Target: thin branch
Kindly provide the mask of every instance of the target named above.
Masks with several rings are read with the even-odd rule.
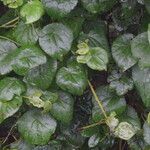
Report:
[[[3,140],[2,145],[6,142],[11,134],[13,129],[16,125],[16,122],[11,128],[8,133],[5,139]]]
[[[0,38],[11,41],[12,42],[19,46],[21,45],[15,41],[11,39],[0,35]]]
[[[19,17],[16,17],[16,18],[0,26],[1,27],[7,27],[5,26],[9,25],[14,22],[19,20]]]
[[[100,99],[98,97],[91,83],[90,82],[89,80],[88,83],[93,94],[95,98],[95,99],[97,102],[99,106],[99,107],[101,110],[106,120],[108,118],[105,110]]]
[[[94,127],[101,124],[105,123],[105,120],[104,119],[100,121],[96,123],[95,123],[82,127],[77,130],[80,130],[78,131],[83,130]]]

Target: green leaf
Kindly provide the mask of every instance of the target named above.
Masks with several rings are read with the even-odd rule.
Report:
[[[25,18],[26,22],[26,24],[29,24],[34,22],[38,20],[42,17],[44,13],[44,9],[42,3],[38,0],[30,0],[32,1],[28,1],[25,5],[24,4],[20,11],[20,13],[21,17]]]
[[[46,26],[42,29],[42,32],[39,39],[39,43],[41,47],[46,53],[52,57],[57,59],[62,60],[64,55],[66,55],[69,51],[70,50],[73,39],[73,34],[71,30],[67,27],[60,23],[53,23]]]
[[[137,113],[135,110],[136,109],[134,109],[130,106],[128,106],[124,114],[120,115],[119,118],[120,121],[125,121],[133,125],[136,131],[136,132],[140,130],[141,126],[141,123]]]
[[[91,128],[84,129],[81,131],[81,135],[84,137],[89,137],[93,136],[93,135],[98,133],[99,131],[99,126],[95,126],[93,127],[89,127]]]
[[[150,69],[148,68],[142,70],[137,66],[135,66],[132,71],[132,77],[137,90],[138,91],[140,96],[141,96],[143,102],[146,107],[150,107],[150,91],[149,93],[150,89]]]
[[[103,70],[107,70],[108,57],[107,52],[103,49],[99,47],[93,47],[95,48],[90,48],[88,52],[86,52],[88,53],[84,55],[84,54],[77,56],[77,62],[82,63],[86,63],[88,67],[89,67],[94,70],[99,70],[99,71]]]
[[[149,62],[150,54],[150,45],[148,41],[148,36],[147,32],[143,32],[145,33],[142,33],[135,37],[132,41],[131,46],[131,50],[134,57],[138,59],[138,64],[140,67],[141,68],[145,68],[150,67],[150,60]]]
[[[126,105],[125,99],[122,97],[120,97],[116,95],[110,90],[108,86],[100,86],[96,91],[97,94],[100,100],[101,100],[105,110],[107,114],[111,114],[109,113],[114,112],[118,115],[122,114],[125,111]],[[97,122],[101,120],[103,116],[103,115],[94,97],[92,97],[92,101],[94,106],[93,105],[92,114],[92,118],[94,122]]]
[[[150,1],[148,0],[144,0],[144,3],[147,10],[150,15]]]
[[[91,58],[88,60],[87,64],[91,69],[95,70],[99,70],[99,71],[103,70],[107,70],[108,57],[107,52],[103,49],[99,47],[95,47],[95,48],[90,49],[90,54]]]
[[[33,28],[35,27],[32,25],[28,25],[22,22],[20,22],[14,30],[14,31],[13,35],[16,41],[22,45],[29,44],[35,44],[37,42],[38,38],[38,32],[39,32],[37,28]]]
[[[48,144],[48,145],[41,146],[37,146],[33,149],[31,150],[62,150],[63,147],[61,147],[65,145],[62,145],[60,141],[51,140]],[[69,150],[68,148],[67,150]]]
[[[70,13],[72,9],[73,10],[74,9],[78,2],[78,0],[62,0],[64,1],[60,0],[42,0],[43,6],[44,6],[47,13],[51,18],[55,19],[59,19],[64,17]]]
[[[136,132],[133,125],[128,123],[129,122],[121,122],[121,124],[120,122],[118,126],[115,130],[115,134],[114,132],[115,136],[116,136],[124,140],[129,140],[134,136]]]
[[[145,150],[149,150],[144,148],[147,147],[145,145],[144,138],[143,140],[143,136],[140,132],[139,135],[135,135],[134,137],[127,141],[128,144],[130,149],[133,150],[143,150],[141,149]]]
[[[108,0],[98,0],[100,1],[93,0],[95,1],[91,0],[82,0],[82,3],[85,8],[90,12],[95,14],[96,13],[107,11],[113,7],[113,5],[118,1],[116,0],[110,0],[112,1]]]
[[[73,18],[67,18],[63,20],[62,20],[64,25],[68,26],[73,32],[74,38],[77,38],[79,34],[82,29],[83,21],[84,23],[84,18],[79,17],[75,17]]]
[[[73,115],[74,100],[73,99],[71,95],[67,93],[59,91],[58,93],[59,95],[58,100],[53,104],[51,110],[50,108],[50,113],[51,113],[53,117],[59,121],[64,124],[68,124],[72,121]]]
[[[3,75],[10,72],[12,69],[10,59],[7,59],[7,55],[12,52],[14,52],[14,51],[17,47],[15,44],[10,41],[4,39],[0,39],[0,74]]]
[[[13,63],[12,67],[15,72],[20,75],[25,75],[29,70],[42,64],[46,63],[46,57],[40,48],[36,46],[32,46],[28,45],[30,46],[24,46],[20,48],[13,52],[13,54],[11,53],[10,52],[8,56],[6,57],[14,62]],[[14,58],[13,55],[16,55]]]
[[[31,110],[27,112],[18,120],[18,130],[23,138],[29,143],[32,144],[38,145],[42,145],[47,144],[51,136],[55,131],[57,125],[56,122],[50,115],[41,113],[39,110]]]
[[[44,64],[43,64],[31,69],[25,76],[24,79],[25,82],[33,86],[35,86],[41,89],[46,90],[51,84],[55,75],[57,68],[57,61],[52,59],[50,59]]]
[[[22,82],[15,78],[9,77],[7,77],[1,80],[0,81],[0,101],[9,101],[13,99],[15,95],[20,96],[24,91],[25,93],[25,88]]]
[[[9,8],[15,8],[13,9],[17,8],[23,4],[23,0],[2,0],[2,1],[4,5],[8,5]]]
[[[33,150],[33,148],[34,146],[29,144],[26,142],[22,140],[17,140],[19,141],[15,141],[15,142],[10,144],[10,150]]]
[[[144,139],[147,144],[150,145],[150,126],[146,121],[143,126],[143,131],[144,129],[143,133]]]
[[[93,22],[93,23],[91,26],[89,23],[89,27],[85,27],[87,28],[91,28],[89,29],[87,29],[88,34],[86,33],[81,33],[80,38],[79,36],[79,40],[78,44],[79,43],[83,42],[87,40],[88,42],[89,47],[99,47],[107,51],[108,53],[109,51],[109,47],[107,38],[106,34],[107,32],[106,28],[106,24],[104,22],[98,21],[97,22]]]
[[[0,99],[0,115],[1,113],[0,118],[0,123],[1,123],[7,118],[15,114],[19,109],[22,104],[22,98],[20,96],[16,96],[10,101],[1,101]]]
[[[94,146],[98,145],[99,141],[100,141],[100,137],[97,135],[95,134],[89,138],[88,142],[88,146],[91,148],[96,147]]]
[[[136,62],[135,58],[132,55],[131,50],[131,46],[130,44],[133,37],[133,35],[131,34],[125,34],[120,36],[113,42],[112,49],[112,54],[115,61],[120,68],[124,71],[125,71],[133,66]]]
[[[115,90],[117,94],[117,95],[122,96],[120,95],[125,95],[128,91],[133,89],[134,83],[133,85],[133,80],[125,75],[123,75],[114,70],[108,78],[108,82],[110,83],[109,85],[110,89]]]
[[[74,64],[72,63],[73,64],[66,66],[68,67],[64,67],[60,68],[56,76],[56,82],[58,86],[62,89],[71,93],[75,95],[82,95],[85,89],[86,89],[87,83],[87,76],[85,71],[83,67],[78,64],[74,62]]]
[[[148,29],[148,35],[149,45],[150,43],[150,24],[149,22]]]
[[[39,47],[28,45],[30,46],[24,46],[16,49],[12,49],[9,47],[6,51],[5,49],[1,49],[0,62],[0,74],[3,74],[1,75],[8,73],[13,70],[18,74],[21,75],[25,75],[29,70],[30,69],[35,67],[46,62],[46,57],[40,48],[37,48]]]

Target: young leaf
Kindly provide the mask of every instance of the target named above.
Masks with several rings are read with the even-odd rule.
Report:
[[[73,39],[73,34],[71,30],[67,27],[60,23],[53,23],[46,26],[42,29],[42,32],[39,39],[39,43],[42,49],[49,55],[54,58],[59,59],[57,60],[62,60],[64,55],[66,55],[69,51],[70,50]]]
[[[149,93],[150,89],[150,69],[148,68],[142,70],[137,66],[135,66],[132,71],[132,77],[137,90],[138,90],[139,94],[141,97],[143,102],[146,107],[150,107],[150,91]]]
[[[38,34],[39,32],[37,28],[33,28],[35,27],[32,25],[28,25],[23,22],[19,22],[19,23],[15,29],[14,30],[13,37],[14,35],[15,40],[19,43],[23,45],[34,44],[37,42],[38,38]]]
[[[121,124],[120,122],[118,126],[115,130],[115,134],[114,132],[115,136],[116,136],[124,140],[128,140],[132,138],[135,134],[136,133],[134,127],[130,124],[127,122],[121,122]]]
[[[104,22],[98,21],[97,22],[93,22],[92,26],[90,23],[89,26],[87,25],[89,27],[85,27],[85,28],[85,30],[87,30],[88,34],[84,33],[81,33],[79,38],[79,42],[77,43],[82,43],[82,42],[87,40],[88,42],[89,47],[99,47],[105,50],[109,53],[109,47],[107,38],[106,34],[107,32],[106,28],[106,24]],[[90,28],[88,29],[86,29],[86,28]]]
[[[140,130],[141,126],[141,123],[137,113],[135,110],[136,109],[131,108],[133,107],[128,106],[124,114],[123,114],[119,116],[119,120],[123,122],[124,121],[125,121],[133,125],[134,127],[136,132]]]
[[[97,94],[99,98],[102,102],[105,110],[107,114],[108,113],[109,114],[110,112],[114,112],[118,115],[122,114],[125,111],[126,105],[125,99],[123,97],[119,97],[114,93],[110,90],[108,86],[100,86],[96,91]],[[94,105],[92,111],[92,118],[94,122],[97,122],[101,120],[103,116],[101,111],[97,104],[97,102],[96,102],[94,97],[92,97],[93,105]]]
[[[131,46],[130,44],[133,37],[133,35],[131,34],[125,34],[120,36],[113,42],[112,49],[112,54],[115,61],[120,68],[124,71],[125,71],[130,68],[136,63],[136,59],[132,56],[131,50]]]
[[[50,113],[51,113],[53,117],[59,121],[64,124],[68,124],[72,121],[73,115],[74,100],[73,99],[71,95],[67,93],[60,91],[58,93],[59,95],[58,100],[54,103],[53,104],[51,110],[50,108]]]
[[[0,101],[9,101],[13,99],[15,95],[20,96],[24,91],[25,93],[25,88],[22,82],[15,78],[11,77],[7,77],[1,80],[0,81]]]
[[[79,64],[75,63],[74,64],[72,63],[73,64],[66,66],[68,67],[64,67],[60,68],[56,76],[56,82],[58,86],[62,89],[71,93],[75,95],[82,95],[87,85],[87,76],[85,71]]]
[[[42,3],[38,0],[30,0],[32,1],[28,1],[25,5],[24,4],[20,11],[21,18],[22,16],[25,20],[27,25],[28,24],[32,23],[40,19],[44,13],[44,9]]]
[[[7,118],[15,114],[19,109],[22,104],[22,98],[20,96],[16,96],[10,101],[1,101],[0,99],[0,115],[1,113],[0,118],[0,123],[1,123]]]
[[[96,48],[91,48],[90,51],[90,56],[91,56],[89,60],[88,59],[87,64],[91,69],[95,70],[99,70],[99,71],[103,70],[107,70],[108,57],[107,52],[103,49],[99,47],[94,47]]]
[[[150,67],[150,60],[149,62],[150,54],[150,45],[148,39],[148,34],[149,33],[146,32],[142,33],[135,37],[132,41],[131,46],[131,50],[134,57],[138,59],[138,64],[140,67],[141,68],[146,68]]]
[[[52,59],[50,59],[44,64],[43,64],[31,69],[25,76],[24,79],[25,82],[33,86],[35,86],[43,90],[46,90],[51,84],[55,75],[57,68],[57,61]]]
[[[3,5],[8,5],[9,8],[15,8],[13,9],[17,8],[23,4],[23,0],[3,0],[1,1],[5,4]]]
[[[18,130],[23,138],[29,143],[32,144],[38,145],[42,145],[47,144],[51,136],[55,131],[57,124],[56,122],[50,115],[41,113],[39,110],[29,110],[31,111],[27,111],[18,121]]]
[[[43,6],[44,6],[46,11],[48,15],[54,19],[59,19],[64,17],[68,14],[69,14],[71,10],[73,10],[76,5],[77,5],[78,1],[79,0],[62,0],[64,1],[56,0],[42,0]]]

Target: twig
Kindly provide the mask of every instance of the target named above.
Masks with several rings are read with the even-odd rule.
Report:
[[[11,128],[8,133],[6,137],[2,143],[2,146],[8,139],[8,138],[10,135],[13,129],[16,125],[16,122]]]
[[[14,22],[19,20],[19,17],[16,17],[16,18],[0,26],[1,27],[7,27],[5,26],[9,25]]]
[[[100,99],[98,97],[91,83],[90,82],[89,80],[88,83],[93,94],[95,98],[95,99],[97,102],[106,120],[108,118],[105,110]]]
[[[0,36],[0,38],[11,41],[12,42],[19,46],[20,46],[20,44],[13,40],[9,38],[2,36]]]
[[[82,127],[77,130],[80,130],[78,131],[83,130],[94,127],[101,124],[105,123],[105,120],[104,119],[100,121],[96,123],[95,123]]]

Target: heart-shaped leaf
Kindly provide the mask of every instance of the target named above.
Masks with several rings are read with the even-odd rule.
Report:
[[[31,111],[27,111],[18,121],[18,129],[21,135],[28,143],[38,145],[42,145],[47,144],[51,136],[55,131],[57,124],[55,120],[49,115],[48,114],[44,114],[38,110],[29,110]]]
[[[1,80],[0,81],[0,101],[8,101],[12,100],[14,96],[18,95],[19,97],[24,91],[25,93],[25,88],[22,82],[15,78],[9,77],[7,77]]]
[[[15,114],[19,109],[22,104],[22,98],[20,96],[16,96],[10,101],[1,101],[0,99],[0,124],[2,122],[7,118]]]
[[[68,67],[64,67],[60,68],[57,74],[56,78],[56,82],[58,86],[62,89],[71,93],[75,95],[79,95],[83,94],[84,91],[87,85],[87,76],[85,71],[79,64],[75,63],[74,64],[72,63],[73,64],[66,66]]]
[[[16,49],[10,50],[9,49],[6,51],[1,53],[3,54],[0,57],[0,73],[3,74],[9,73],[10,71],[14,70],[17,74],[21,75],[25,75],[29,70],[30,69],[35,67],[46,62],[46,57],[40,48],[36,46],[32,46],[31,45],[27,46],[24,46]]]
[[[24,78],[24,81],[31,85],[32,85],[44,90],[48,88],[52,82],[57,69],[57,61],[53,60],[54,59],[50,59],[44,64],[43,64],[31,69],[26,75]]]
[[[142,33],[138,35],[132,40],[131,47],[132,53],[134,57],[138,59],[138,65],[142,68],[146,68],[150,67],[150,60],[149,62],[150,54],[150,45],[148,39],[148,34],[149,33],[145,32],[143,33]]]
[[[12,66],[14,71],[18,74],[21,75],[25,75],[29,70],[42,64],[46,63],[46,57],[40,48],[36,46],[32,46],[28,45],[30,46],[24,46],[18,49],[16,49],[16,51],[12,54],[13,53],[8,54],[8,58],[9,56],[13,63],[13,65]],[[14,58],[13,55],[16,55]]]
[[[72,121],[73,115],[73,111],[74,101],[71,95],[67,93],[59,91],[59,93],[58,91],[59,96],[58,100],[53,104],[51,110],[50,108],[50,112],[54,118],[61,122],[61,123],[68,124]]]
[[[150,107],[150,91],[149,93],[150,89],[150,69],[148,68],[143,69],[143,70],[141,69],[137,66],[135,66],[132,71],[132,77],[137,90],[138,90],[139,93],[142,99],[142,100],[146,107]]]
[[[120,36],[113,42],[112,49],[112,54],[115,61],[120,68],[124,71],[125,71],[134,65],[136,62],[135,58],[132,55],[131,48],[131,44],[130,44],[133,37],[133,35],[131,34],[125,34]]]
[[[73,34],[71,30],[67,27],[62,24],[58,23],[53,23],[46,26],[42,29],[42,32],[39,39],[39,43],[41,47],[46,53],[52,57],[57,59],[62,60],[64,55],[66,55],[69,51],[70,50],[73,39]]]
[[[16,41],[21,44],[24,45],[31,44],[35,44],[37,42],[38,38],[38,34],[39,32],[37,28],[33,28],[35,27],[32,25],[28,25],[22,22],[20,22],[15,29],[13,35]]]
[[[42,0],[43,6],[44,6],[46,11],[48,15],[54,19],[59,19],[64,17],[68,14],[69,14],[71,10],[73,10],[76,5],[77,5],[78,1],[79,0],[62,0],[64,1],[58,0]]]
[[[6,58],[8,57],[7,55],[12,52],[14,52],[14,51],[17,47],[15,44],[10,41],[4,39],[0,39],[0,74],[2,75],[8,73],[12,70],[11,62],[10,59]]]

